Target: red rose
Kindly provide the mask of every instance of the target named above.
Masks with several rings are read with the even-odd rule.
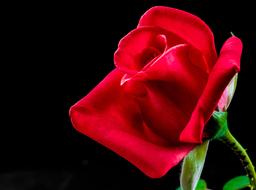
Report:
[[[98,86],[71,108],[70,114],[74,127],[79,131],[107,147],[126,159],[136,166],[147,175],[154,178],[161,177],[193,149],[197,144],[202,142],[204,126],[213,113],[224,90],[232,78],[240,70],[240,59],[242,48],[241,41],[236,37],[231,37],[224,43],[218,58],[216,54],[213,34],[207,25],[197,17],[184,11],[166,7],[153,7],[142,16],[136,29],[132,31],[121,40],[115,53],[114,59],[116,67]]]

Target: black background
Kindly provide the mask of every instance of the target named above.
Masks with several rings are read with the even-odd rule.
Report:
[[[83,189],[143,189],[147,190],[174,189],[180,184],[178,180],[180,169],[180,165],[174,168],[164,177],[160,179],[150,179],[129,163],[114,153],[74,130],[70,122],[68,114],[69,107],[85,95],[96,85],[114,68],[113,61],[113,54],[120,39],[131,30],[135,28],[140,17],[146,10],[155,5],[165,5],[185,10],[202,18],[211,28],[215,35],[216,46],[218,51],[223,43],[230,35],[231,31],[243,41],[244,46],[237,90],[229,110],[230,130],[247,150],[254,163],[256,163],[255,124],[255,94],[256,34],[254,18],[256,16],[252,1],[228,1],[222,2],[206,0],[161,0],[139,0],[135,1],[101,1],[79,3],[71,2],[12,3],[7,8],[3,18],[6,24],[3,28],[6,34],[2,36],[6,42],[3,53],[5,58],[2,62],[4,67],[2,77],[2,107],[0,137],[0,189],[6,189],[10,186],[14,189],[70,189],[74,190]],[[202,176],[208,183],[210,189],[220,189],[227,180],[235,176],[244,174],[238,158],[234,156],[232,152],[219,142],[211,142]]]

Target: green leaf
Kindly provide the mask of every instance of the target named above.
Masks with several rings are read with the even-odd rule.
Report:
[[[206,181],[205,181],[202,179],[201,178],[198,182],[197,187],[196,185],[196,190],[206,190],[207,189],[207,185]]]
[[[209,143],[209,139],[202,144],[197,146],[184,158],[182,166],[182,170],[180,178],[181,189],[184,190],[195,190],[201,175],[201,174],[204,164],[208,148]]]
[[[223,190],[239,190],[244,188],[250,186],[250,181],[248,177],[249,176],[238,176],[230,180],[224,185]]]
[[[207,183],[202,179],[201,178],[198,182],[198,183],[195,190],[206,190],[207,188]],[[180,187],[175,190],[181,190],[181,187]]]

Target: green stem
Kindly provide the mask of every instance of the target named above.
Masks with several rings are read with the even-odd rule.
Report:
[[[251,186],[251,190],[256,190],[256,175],[254,167],[246,151],[241,145],[234,137],[230,132],[228,129],[225,134],[225,135],[218,139],[221,141],[225,144],[239,157],[242,164],[250,180]]]

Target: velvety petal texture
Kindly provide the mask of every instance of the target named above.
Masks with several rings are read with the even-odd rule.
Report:
[[[236,37],[231,37],[224,44],[218,58],[216,54],[213,35],[210,29],[201,19],[187,12],[167,7],[157,7],[150,8],[141,18],[137,28],[128,33],[120,42],[114,56],[115,69],[87,95],[70,108],[70,115],[73,125],[77,130],[112,150],[130,162],[151,178],[158,178],[162,176],[171,168],[177,164],[198,144],[202,142],[203,134],[205,125],[213,113],[224,90],[232,78],[240,70],[240,58],[242,50],[242,42]]]
[[[119,70],[114,70],[89,94],[78,102],[71,108],[70,113],[73,125],[77,130],[109,148],[131,162],[149,176],[155,178],[160,177],[165,174],[168,170],[179,162],[193,147],[193,145],[184,143],[180,143],[176,145],[168,145],[167,141],[162,140],[147,127],[141,115],[140,109],[134,99],[120,87],[120,80],[123,74]]]
[[[204,70],[197,67],[193,62],[203,62],[202,57],[199,57],[191,59],[190,54],[196,54],[195,49],[188,45],[181,45],[183,44],[172,47],[147,69],[140,72],[129,80],[128,82],[124,84],[125,90],[131,94],[133,93],[141,112],[143,120],[148,128],[170,143],[179,143],[179,135],[181,131],[187,123],[202,91],[207,81],[207,75]],[[144,94],[140,93],[144,88]]]

